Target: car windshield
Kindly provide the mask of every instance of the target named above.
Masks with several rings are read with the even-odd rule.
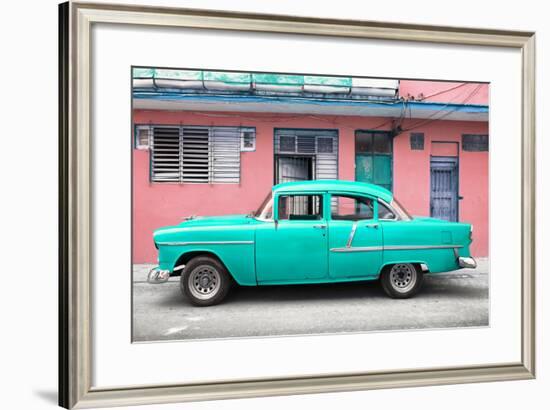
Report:
[[[272,193],[270,192],[262,202],[261,204],[255,212],[253,212],[253,216],[260,219],[272,219],[273,215],[272,208],[273,208]]]
[[[412,220],[413,218],[398,201],[394,197],[390,205],[394,210],[398,213],[401,220]]]

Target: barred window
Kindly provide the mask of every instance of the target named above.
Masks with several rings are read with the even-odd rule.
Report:
[[[282,153],[316,154],[323,153],[333,153],[334,151],[335,138],[332,136],[316,136],[314,132],[303,131],[298,135],[277,135],[279,143],[278,151]]]
[[[282,135],[279,137],[280,145],[280,151],[283,152],[290,152],[294,153],[296,150],[296,136],[292,135]]]
[[[317,152],[320,153],[333,153],[333,143],[334,139],[331,137],[317,137]]]
[[[410,136],[410,146],[411,150],[423,150],[424,148],[424,133],[411,133]]]
[[[162,126],[152,125],[152,130],[150,164],[150,173],[152,182],[209,183],[240,183],[240,155],[243,137],[246,132],[247,140],[251,138],[251,133],[255,134],[255,129],[251,128],[233,127],[176,126]]]
[[[479,152],[488,151],[489,147],[488,135],[481,134],[463,134],[462,137],[462,148],[464,151]]]

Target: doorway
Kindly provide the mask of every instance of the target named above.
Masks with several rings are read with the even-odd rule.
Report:
[[[315,179],[314,170],[314,158],[311,156],[300,156],[278,155],[276,158],[276,183],[293,182],[311,180]]]
[[[432,156],[430,160],[430,182],[431,186],[430,201],[430,214],[432,217],[453,222],[458,222],[458,203],[459,199],[458,192],[458,157],[452,156]]]
[[[287,182],[321,179],[338,179],[338,130],[318,129],[274,129],[274,180],[275,184]]]
[[[391,133],[383,131],[370,131],[358,130],[355,134],[355,180],[361,182],[365,182],[378,185],[392,191],[393,179],[393,143]]]

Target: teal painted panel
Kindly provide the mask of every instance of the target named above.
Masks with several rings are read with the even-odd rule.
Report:
[[[202,80],[203,72],[201,71],[185,70],[163,69],[156,69],[154,74],[155,78],[160,79],[188,80],[194,81],[198,81]]]
[[[132,72],[133,78],[153,78],[155,73],[155,69],[149,68],[133,68]]]
[[[284,85],[304,85],[304,76],[300,75],[293,75],[271,74],[263,74],[253,73],[252,78],[255,83],[263,84]]]
[[[251,82],[251,74],[247,73],[225,72],[221,72],[205,71],[203,74],[205,81],[215,81],[227,83],[232,84],[245,84]]]
[[[133,68],[133,78],[155,78],[183,80],[193,80],[218,81],[233,84],[237,83],[241,84],[253,81],[260,84],[285,85],[319,85],[349,87],[352,85],[352,77],[307,76],[299,75],[275,74],[245,73],[237,72],[224,72],[193,70],[165,69],[143,68]]]
[[[343,278],[364,277],[377,278],[381,268],[383,260],[383,252],[381,248],[379,250],[367,252],[329,252],[329,276],[334,279]],[[357,223],[355,234],[351,245],[355,247],[376,247],[383,243],[383,231],[380,229],[370,229],[366,227],[367,224],[372,223],[372,219],[355,221],[347,220],[330,220],[328,229],[329,231],[329,249],[340,248],[346,248],[354,223]]]
[[[471,242],[470,236],[470,224],[452,223],[431,218],[415,218],[411,221],[402,221],[392,222],[380,221],[383,232],[384,247],[399,246],[444,245],[441,232],[450,232],[453,244],[462,246],[457,249],[459,256],[470,257],[469,246]],[[444,249],[384,250],[384,265],[400,262],[406,260],[410,262],[425,263],[428,267],[431,273],[444,272],[457,269],[456,257],[453,249],[448,248]]]
[[[352,87],[352,77],[338,77],[316,76],[304,76],[304,84],[314,85],[337,86],[348,87]]]
[[[256,273],[258,283],[267,283],[281,281],[292,282],[298,280],[320,280],[328,277],[328,239],[326,234],[326,220],[280,220],[276,226],[274,222],[268,222],[256,225]],[[325,229],[317,229],[313,227],[323,225]]]
[[[256,277],[254,261],[254,229],[252,225],[258,221],[245,215],[225,215],[227,216],[197,218],[183,222],[179,225],[166,227],[155,230],[153,237],[159,249],[159,268],[172,271],[176,265],[179,258],[189,252],[207,252],[216,255],[225,265],[238,284],[243,285],[256,285]]]

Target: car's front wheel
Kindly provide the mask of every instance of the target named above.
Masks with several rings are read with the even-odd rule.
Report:
[[[380,280],[383,288],[387,295],[393,298],[408,298],[413,296],[420,290],[423,280],[423,273],[416,265],[408,263],[399,263],[384,267]]]
[[[197,256],[187,263],[182,273],[180,280],[180,287],[182,292],[188,299],[193,304],[197,306],[210,306],[220,303],[226,296],[229,290],[231,283],[231,279],[227,270],[220,261],[212,257],[206,256]]]

